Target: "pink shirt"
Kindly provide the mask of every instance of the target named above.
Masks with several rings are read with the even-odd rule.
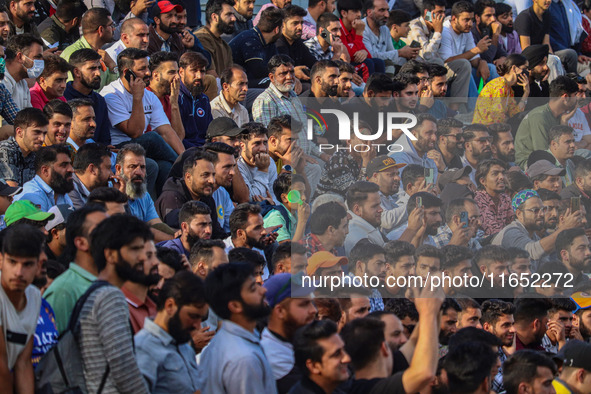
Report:
[[[30,88],[31,102],[32,107],[37,108],[43,110],[44,106],[50,101],[46,96],[44,92],[37,81],[34,86]],[[64,96],[56,98],[64,102],[68,102],[67,101]]]

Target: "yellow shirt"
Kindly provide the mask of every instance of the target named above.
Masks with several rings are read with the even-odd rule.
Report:
[[[505,122],[521,111],[515,101],[513,91],[506,81],[504,77],[498,77],[484,86],[477,100],[476,107],[474,112],[473,123],[480,123],[486,125]]]

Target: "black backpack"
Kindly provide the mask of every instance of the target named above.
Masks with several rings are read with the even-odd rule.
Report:
[[[96,290],[110,284],[105,281],[95,281],[90,287],[77,301],[74,308],[67,328],[60,336],[56,345],[52,348],[43,356],[38,365],[35,372],[35,393],[48,394],[86,394],[87,392],[83,369],[83,362],[78,341],[80,330],[79,320],[81,311],[89,296]],[[109,372],[109,366],[108,364],[103,376],[97,394],[101,393],[106,382]]]

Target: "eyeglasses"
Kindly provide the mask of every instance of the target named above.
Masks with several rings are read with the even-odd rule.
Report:
[[[461,133],[457,133],[459,134],[443,134],[443,136],[450,137],[452,137],[456,139],[457,140],[463,140],[464,138],[463,134]]]
[[[493,138],[491,137],[484,137],[480,138],[474,138],[469,140],[467,139],[468,142],[474,141],[482,143],[492,143]]]
[[[536,215],[539,215],[540,213],[545,214],[547,211],[549,207],[544,206],[544,207],[539,208],[535,208],[525,209],[523,210],[526,211],[533,212],[535,216]]]

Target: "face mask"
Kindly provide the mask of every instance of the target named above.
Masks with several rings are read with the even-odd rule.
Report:
[[[40,59],[33,59],[33,65],[32,67],[27,69],[27,73],[29,78],[33,78],[35,79],[39,77],[43,71],[44,69],[44,60]],[[27,59],[32,60],[28,58],[27,56]]]

